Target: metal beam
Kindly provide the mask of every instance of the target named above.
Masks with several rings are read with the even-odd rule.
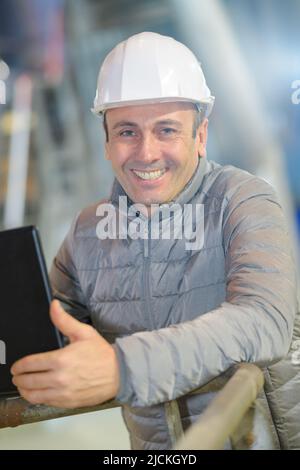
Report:
[[[243,420],[263,386],[264,380],[263,373],[258,367],[253,364],[241,364],[234,374],[223,388],[212,401],[196,423],[192,425],[178,442],[175,448],[177,450],[214,450],[223,449],[226,441],[235,433],[241,423],[240,432],[244,432],[243,425]],[[237,435],[234,439],[237,440]]]
[[[15,427],[21,425],[34,423],[42,421],[75,415],[90,412],[105,410],[120,406],[116,401],[109,401],[97,406],[72,409],[56,408],[43,405],[33,405],[21,398],[8,398],[6,399],[0,399],[0,428]]]

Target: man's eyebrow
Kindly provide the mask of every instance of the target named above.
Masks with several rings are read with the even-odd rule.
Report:
[[[172,126],[176,126],[176,127],[181,129],[182,127],[182,123],[179,121],[171,119],[166,119],[155,122],[155,125]],[[114,125],[112,129],[114,130],[121,127],[136,127],[138,126],[137,123],[123,120],[124,121],[119,121],[116,123]]]
[[[179,128],[182,128],[182,123],[179,121],[171,119],[167,119],[165,120],[161,120],[156,122],[156,125],[160,125],[169,126],[167,125],[175,126]]]
[[[128,121],[121,121],[117,122],[113,127],[113,130],[118,128],[121,127],[136,127],[137,125],[136,123]]]

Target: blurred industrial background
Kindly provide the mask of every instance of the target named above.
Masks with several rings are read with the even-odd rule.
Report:
[[[103,154],[103,134],[100,121],[91,113],[99,67],[105,56],[115,44],[133,34],[143,31],[153,31],[172,36],[192,49],[201,62],[209,86],[216,101],[209,128],[208,158],[224,164],[234,164],[264,178],[275,186],[285,209],[294,243],[295,258],[299,267],[300,205],[300,102],[297,106],[297,90],[300,86],[300,2],[296,0],[183,0],[0,0],[0,230],[32,223],[39,227],[47,260],[48,268],[77,210],[109,194],[113,174]],[[0,431],[0,449],[74,448],[115,449],[129,449],[129,440],[118,409],[67,418]]]

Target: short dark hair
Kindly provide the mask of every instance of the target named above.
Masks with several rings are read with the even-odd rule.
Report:
[[[192,133],[192,137],[195,138],[197,133],[197,131],[203,120],[203,112],[201,108],[200,108],[196,105],[194,105],[194,117]],[[107,124],[106,113],[104,113],[103,118],[103,127],[104,129],[106,142],[110,141],[109,140],[108,128]]]
[[[107,121],[106,118],[106,114],[104,111],[103,120],[103,127],[104,129],[106,142],[108,142],[109,138],[108,131]]]

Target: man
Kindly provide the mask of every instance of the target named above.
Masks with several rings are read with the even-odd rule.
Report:
[[[104,61],[99,76],[94,112],[102,115],[106,134],[105,151],[116,175],[110,198],[85,209],[78,214],[53,263],[51,277],[55,297],[61,300],[71,316],[56,301],[52,303],[51,316],[54,323],[71,342],[62,350],[31,356],[18,361],[13,367],[14,381],[23,396],[31,402],[66,407],[77,407],[97,404],[113,398],[119,399],[133,449],[166,449],[172,446],[170,419],[173,403],[177,404],[184,430],[199,417],[211,397],[206,394],[188,394],[235,364],[247,361],[264,366],[277,361],[286,355],[290,344],[296,305],[295,274],[282,211],[272,188],[262,180],[232,166],[223,167],[206,159],[207,119],[214,101],[207,86],[199,63],[188,48],[172,39],[153,33],[140,33],[117,45]],[[183,224],[185,231],[183,237],[177,236]]]

